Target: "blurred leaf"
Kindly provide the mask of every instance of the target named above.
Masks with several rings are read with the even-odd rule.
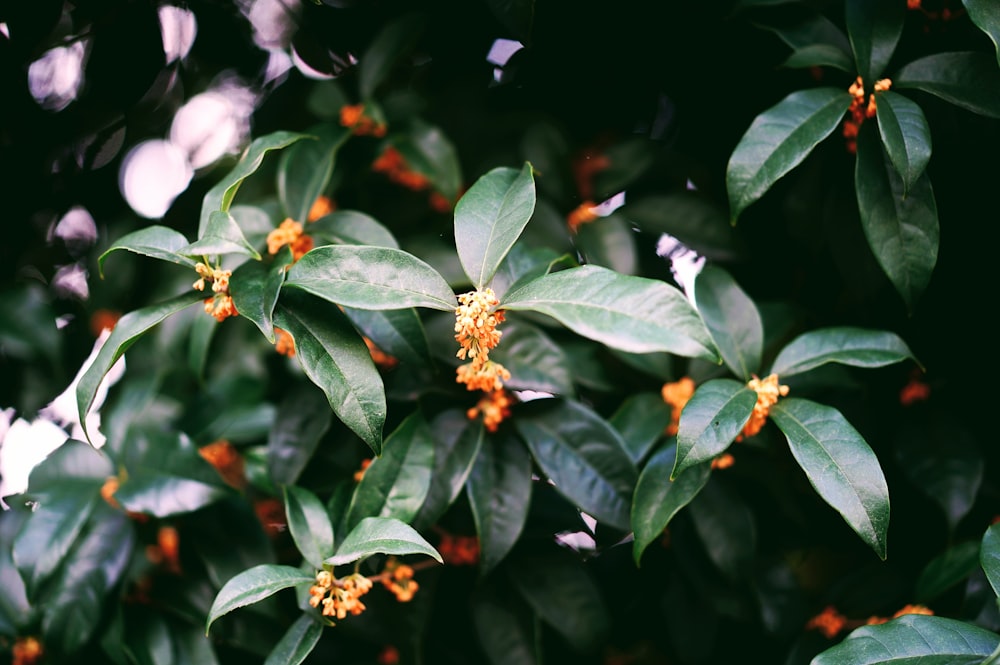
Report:
[[[335,566],[351,563],[375,554],[403,555],[424,554],[443,564],[440,554],[413,528],[397,519],[389,517],[366,517],[355,527],[350,532],[338,548],[335,555],[326,560],[325,564]]]
[[[931,155],[931,136],[929,127],[922,111],[919,106],[902,95],[889,91],[875,93],[877,104],[877,119],[883,145],[891,161],[902,180],[904,195],[924,172]]]
[[[714,344],[701,318],[681,292],[662,281],[622,275],[598,266],[583,266],[550,274],[531,281],[507,296],[501,304],[502,309],[535,311],[552,317],[578,334],[615,348],[636,353],[664,351],[686,356],[717,360]]]
[[[298,665],[306,659],[318,643],[323,631],[323,625],[318,622],[309,614],[303,613],[291,626],[265,661],[264,665]]]
[[[230,293],[233,303],[240,315],[252,321],[271,344],[275,343],[275,334],[273,328],[273,313],[286,272],[286,268],[292,261],[292,252],[286,245],[278,253],[270,264],[259,261],[246,261],[235,270],[230,280]]]
[[[324,434],[329,430],[332,418],[328,402],[314,389],[306,385],[299,385],[291,389],[279,405],[273,426],[268,435],[267,454],[269,477],[277,485],[294,485],[311,458]]]
[[[745,385],[730,379],[713,379],[699,385],[681,413],[677,436],[677,459],[670,478],[675,479],[687,469],[710,460],[727,449],[747,422],[757,402],[757,393]]]
[[[337,210],[309,225],[308,229],[309,234],[320,240],[342,244],[359,245],[366,245],[398,249],[399,245],[393,235],[385,226],[369,215],[355,210]]]
[[[851,46],[848,39],[837,25],[813,8],[800,3],[775,2],[766,4],[782,4],[787,5],[774,10],[758,11],[752,15],[752,21],[759,26],[776,34],[783,42],[794,50],[798,50],[819,44],[832,46],[843,52],[850,60],[850,69],[855,69],[851,52]],[[765,4],[761,2],[754,2],[755,6]]]
[[[608,167],[597,171],[593,178],[593,185],[595,200],[600,201],[608,198],[620,192],[630,185],[650,167],[654,160],[656,144],[645,137],[634,137],[610,145],[604,152],[603,156],[608,160]]]
[[[675,464],[676,444],[670,443],[659,448],[650,458],[639,477],[631,509],[631,522],[634,533],[633,557],[637,566],[641,564],[641,556],[650,543],[660,537],[672,518],[700,492],[707,482],[711,471],[711,465],[707,462],[688,470],[672,482],[669,475]]]
[[[792,93],[774,106],[757,116],[732,153],[727,169],[727,188],[729,195],[731,221],[735,222],[743,210],[766,193],[776,181],[794,168],[824,139],[836,129],[853,99],[849,93],[835,88],[815,88]]]
[[[520,442],[512,437],[488,437],[483,444],[475,461],[467,481],[467,491],[480,543],[480,574],[484,576],[495,567],[507,554],[521,535],[527,516],[532,494],[531,459],[528,452]]]
[[[382,451],[382,429],[387,415],[383,383],[367,348],[343,314],[333,304],[293,290],[283,293],[276,312],[275,323],[290,333],[294,339],[296,356],[305,373],[326,395],[332,409],[345,424],[368,444],[377,455]]]
[[[382,310],[373,310],[344,307],[344,312],[354,325],[382,351],[402,362],[417,365],[427,365],[431,359],[424,327],[417,311],[413,308]]]
[[[535,652],[535,637],[527,620],[527,607],[522,607],[523,602],[504,588],[503,591],[496,590],[494,585],[481,585],[477,587],[472,599],[472,617],[478,638],[491,665],[538,665]]]
[[[535,9],[535,0],[485,0],[494,14],[516,39],[526,44],[530,43]]]
[[[315,576],[303,574],[299,569],[284,565],[262,564],[246,570],[229,580],[220,590],[213,603],[206,622],[206,636],[214,620],[236,609],[258,602],[285,588],[315,583]]]
[[[937,259],[939,235],[938,213],[932,188],[926,172],[920,176],[907,193],[903,193],[903,182],[885,154],[871,127],[862,127],[858,138],[855,182],[859,209],[864,232],[874,256],[911,311],[928,284]]]
[[[304,488],[293,486],[284,486],[285,506],[289,530],[296,545],[306,562],[316,569],[321,568],[324,560],[334,553],[334,537],[333,528],[325,507],[313,493]]]
[[[177,661],[181,663],[196,663],[200,665],[219,665],[211,642],[207,640],[196,625],[185,625],[181,627],[172,622],[168,626],[172,638]]]
[[[886,535],[889,519],[889,502],[888,489],[878,459],[863,438],[836,409],[803,399],[787,398],[780,401],[771,408],[770,417],[785,434],[794,457],[821,498],[839,512],[851,528],[884,560],[886,556]]]
[[[86,416],[93,403],[103,378],[125,351],[150,329],[169,316],[202,299],[202,294],[195,290],[162,303],[136,310],[125,315],[120,319],[92,363],[82,375],[76,389],[78,416],[85,434],[89,438],[86,428]]]
[[[892,56],[902,32],[906,11],[905,4],[892,0],[846,0],[846,20],[850,41],[857,65],[857,70],[864,82],[866,88],[870,91],[876,80],[882,75]]]
[[[776,357],[769,373],[776,373],[782,378],[805,372],[826,363],[833,362],[859,367],[870,368],[886,366],[909,359],[919,363],[903,340],[893,332],[850,327],[829,327],[808,332],[798,336],[786,345]]]
[[[502,342],[492,353],[491,358],[500,363],[511,372],[511,379],[504,384],[508,389],[547,392],[560,395],[572,395],[573,391],[571,364],[562,348],[542,330],[524,321],[516,321],[504,326]]]
[[[1000,521],[991,525],[984,534],[981,545],[980,554],[980,563],[993,590],[996,595],[1000,596]]]
[[[646,196],[624,206],[620,212],[634,222],[644,231],[652,233],[666,233],[678,239],[686,246],[710,258],[719,260],[730,259],[735,256],[735,242],[732,228],[728,223],[725,213],[704,198],[692,192],[678,192],[670,194],[657,196]]]
[[[821,66],[829,66],[848,73],[853,73],[854,67],[854,60],[839,47],[829,44],[817,43],[798,48],[782,63],[782,67],[793,68],[809,68]]]
[[[278,196],[288,217],[301,223],[307,222],[310,210],[317,198],[324,193],[331,179],[337,152],[351,135],[350,129],[333,122],[311,127],[307,132],[317,140],[302,141],[293,145],[281,155],[278,167],[277,178]]]
[[[756,544],[756,528],[752,514],[746,502],[737,494],[716,480],[707,483],[690,503],[689,510],[695,529],[710,559],[731,581],[737,582],[752,576]]]
[[[191,512],[199,509],[223,498],[229,492],[220,486],[151,469],[138,469],[130,472],[128,481],[122,484],[115,496],[124,508],[132,512],[148,514],[160,518]]]
[[[960,621],[936,616],[916,615],[905,615],[885,624],[862,627],[854,631],[842,642],[814,658],[811,665],[904,665],[915,663],[922,665],[975,665],[991,654],[1000,642],[1000,637],[979,627]]]
[[[919,602],[924,604],[936,598],[971,575],[979,566],[980,542],[968,541],[950,547],[932,560],[924,567],[916,581],[915,594],[915,599]]]
[[[576,188],[573,178],[571,167],[572,153],[564,132],[549,121],[540,120],[530,124],[524,128],[519,144],[520,154],[524,160],[531,163],[535,171],[539,193],[559,202],[570,200],[574,196]],[[544,199],[540,195],[536,213]],[[524,0],[502,0],[509,2],[516,2]],[[564,229],[563,222],[559,222],[560,229]],[[527,43],[523,38],[522,42]]]
[[[360,95],[363,101],[371,99],[379,85],[386,79],[395,64],[412,49],[424,28],[424,18],[415,14],[408,14],[383,27],[359,60],[358,83]]]
[[[642,392],[631,395],[625,399],[608,421],[620,434],[627,453],[634,464],[638,464],[663,435],[672,418],[672,409],[658,394]]]
[[[454,202],[458,197],[462,186],[460,166],[455,148],[445,134],[438,128],[419,121],[414,121],[409,132],[396,140],[394,145],[413,170],[428,177],[435,189],[449,201]]]
[[[669,381],[675,377],[674,358],[671,354],[663,352],[643,353],[639,354],[622,351],[614,348],[609,348],[610,354],[623,362],[626,366],[660,381]]]
[[[222,255],[234,253],[248,256],[258,261],[262,258],[257,251],[248,241],[233,216],[228,211],[215,211],[210,214],[203,232],[196,241],[179,249],[180,253],[190,256]]]
[[[638,254],[636,244],[636,234],[623,216],[617,213],[612,214],[581,226],[576,235],[576,246],[584,258],[584,263],[602,266],[623,274],[635,275],[638,271]]]
[[[191,323],[190,334],[188,342],[188,366],[196,378],[201,382],[204,378],[205,368],[214,335],[218,328],[216,320],[209,316],[196,316]]]
[[[718,347],[723,359],[733,374],[745,381],[749,380],[759,371],[763,346],[763,326],[760,315],[754,303],[726,271],[716,266],[705,266],[697,276],[695,282],[694,297],[698,310]]]
[[[998,64],[1000,64],[1000,6],[989,0],[962,0],[972,22],[984,32],[989,37],[997,51]]]
[[[532,452],[537,463],[564,496],[600,521],[623,530],[629,530],[629,507],[637,473],[625,450],[625,445],[617,431],[595,413],[578,402],[560,399],[545,399],[528,403],[519,408],[513,419],[517,430]]]
[[[381,456],[373,460],[355,489],[346,518],[346,527],[351,530],[366,517],[392,517],[404,522],[411,522],[419,511],[430,488],[435,460],[435,440],[420,411],[416,410],[401,423],[394,432],[386,438]]]
[[[300,289],[335,303],[356,308],[377,310],[422,307],[452,312],[458,304],[451,289],[436,269],[414,256],[401,250],[381,247],[346,245],[330,245],[313,249],[297,261],[289,271],[285,287]]]
[[[269,503],[259,501],[252,505],[247,501],[233,496],[205,508],[201,515],[203,519],[190,521],[186,526],[187,542],[196,553],[205,570],[208,580],[214,588],[220,588],[226,581],[253,566],[274,562],[275,558],[272,544],[263,530],[265,520],[275,518],[283,523],[283,512],[279,501],[273,500],[276,507],[274,516],[263,513],[258,516],[254,511]]]
[[[893,78],[894,87],[898,89],[917,89],[937,96],[944,100],[973,112],[993,118],[1000,118],[1000,72],[994,59],[984,53],[974,52],[950,52],[930,55],[915,60],[900,68]]]
[[[20,531],[25,521],[30,515],[29,511],[8,510],[0,512],[0,586],[4,591],[0,596],[0,635],[16,635],[26,622],[32,621],[32,609],[27,597],[22,577],[16,569],[12,556],[12,552],[16,534]]]
[[[70,484],[88,485],[96,491],[107,477],[115,473],[115,468],[109,456],[87,444],[73,439],[67,439],[63,444],[30,471],[29,486],[31,493],[47,493],[51,491],[59,492],[64,487]]]
[[[422,529],[434,525],[456,499],[466,483],[486,436],[481,420],[469,421],[461,411],[451,410],[442,413],[430,425],[435,444],[433,473],[427,495],[413,524]]]
[[[61,365],[60,351],[62,339],[56,324],[56,317],[44,288],[39,284],[28,284],[0,293],[0,347],[4,356],[31,359],[40,356],[48,360],[53,368]]]
[[[177,252],[189,244],[186,238],[177,231],[164,226],[154,225],[125,235],[113,243],[98,259],[98,266],[101,278],[104,278],[103,266],[106,259],[111,252],[118,250],[125,250],[192,268],[196,265],[194,260]]]
[[[266,152],[286,147],[299,140],[307,137],[303,134],[284,131],[278,131],[257,138],[248,147],[235,167],[205,194],[200,215],[198,238],[204,237],[212,213],[216,211],[228,211],[239,188],[245,179],[254,173],[261,165]]]
[[[455,210],[455,239],[459,257],[464,271],[475,287],[480,289],[488,284],[530,219],[535,205],[535,191],[532,168],[528,162],[519,170],[508,168],[497,168],[482,176],[459,200]]]

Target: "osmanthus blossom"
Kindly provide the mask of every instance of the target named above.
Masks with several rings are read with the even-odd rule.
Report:
[[[8,509],[4,497],[27,492],[30,472],[70,438],[81,440],[86,439],[78,416],[76,393],[77,386],[84,372],[90,365],[110,334],[110,329],[105,328],[98,337],[90,354],[69,386],[57,397],[39,412],[37,417],[29,422],[23,418],[14,418],[15,411],[11,407],[0,412],[0,507]],[[109,387],[120,379],[125,369],[125,358],[121,357],[101,381],[91,408],[86,417],[86,425],[92,445],[97,448],[104,446],[105,438],[100,430],[101,422],[99,410],[106,398]]]

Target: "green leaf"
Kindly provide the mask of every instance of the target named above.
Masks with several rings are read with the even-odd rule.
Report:
[[[369,215],[355,210],[338,210],[309,225],[308,233],[318,240],[324,241],[316,244],[331,243],[357,245],[366,245],[399,249],[398,243],[393,235],[385,226]]]
[[[846,20],[848,32],[858,71],[869,91],[876,80],[882,75],[892,56],[902,32],[905,18],[906,8],[904,4],[893,0],[846,0]]]
[[[781,2],[787,6],[774,10],[756,11],[752,16],[753,22],[759,26],[774,33],[787,45],[795,51],[818,44],[833,46],[843,52],[850,60],[851,71],[855,69],[849,41],[840,28],[829,19],[818,11],[799,2],[789,3]],[[758,1],[753,4],[766,4]]]
[[[362,99],[367,100],[372,98],[377,88],[386,78],[397,61],[412,49],[423,30],[424,20],[420,15],[408,14],[387,25],[375,38],[360,59],[358,78],[359,91]]]
[[[884,560],[886,556],[886,537],[889,519],[889,503],[888,488],[877,457],[862,437],[836,409],[803,399],[790,398],[781,400],[771,408],[770,416],[787,437],[792,454],[821,498],[839,512],[851,528]]]
[[[980,543],[973,541],[967,541],[953,546],[931,560],[921,572],[916,582],[915,595],[917,602],[926,603],[938,597],[960,582],[964,580],[977,570],[979,562]]]
[[[226,489],[215,484],[181,476],[175,473],[148,468],[131,470],[127,481],[123,483],[114,496],[126,510],[137,513],[144,513],[158,518],[187,513],[200,509],[225,497],[229,493]]]
[[[299,569],[284,565],[262,564],[245,571],[229,580],[218,593],[209,611],[206,626],[206,635],[208,634],[211,624],[218,618],[238,608],[258,602],[283,589],[296,586],[312,585],[315,581],[315,576],[303,574]]]
[[[228,211],[215,211],[210,214],[204,231],[196,241],[180,249],[180,253],[191,256],[221,255],[234,253],[249,256],[256,260],[260,260],[261,256],[257,251],[247,240],[233,216]]]
[[[815,43],[797,49],[782,63],[782,67],[793,68],[810,68],[820,66],[829,66],[850,73],[854,70],[854,63],[851,57],[840,48],[831,44]]]
[[[396,139],[394,144],[411,169],[428,177],[436,190],[452,203],[458,198],[461,187],[461,171],[455,148],[444,133],[438,128],[415,119],[409,132],[405,135]]]
[[[487,285],[531,218],[535,204],[535,191],[532,168],[528,162],[519,170],[508,168],[497,168],[482,176],[460,199],[455,210],[455,242],[463,270],[476,288],[480,289]]]
[[[500,305],[502,309],[535,311],[552,317],[578,334],[618,349],[638,353],[661,351],[716,361],[718,357],[710,335],[698,313],[679,290],[661,281],[619,274],[596,266],[582,266],[547,275],[531,281],[507,295]]]
[[[290,333],[294,340],[297,359],[308,377],[325,393],[332,409],[345,424],[366,442],[377,455],[382,451],[382,430],[386,415],[386,405],[383,383],[367,348],[344,315],[333,304],[290,289],[283,294],[276,311],[275,323]]]
[[[304,255],[289,271],[285,286],[300,289],[335,303],[356,308],[377,310],[422,307],[452,312],[458,305],[452,290],[442,276],[428,264],[404,251],[385,247],[340,245],[330,245],[316,248]]]
[[[307,137],[303,134],[284,131],[278,131],[255,139],[248,147],[235,167],[204,196],[200,217],[198,237],[204,237],[212,213],[216,211],[229,211],[237,191],[245,179],[254,173],[260,166],[266,153],[271,150],[281,149],[299,140]]]
[[[625,450],[625,445],[617,431],[590,409],[577,402],[559,399],[546,399],[526,403],[513,418],[517,430],[532,452],[536,461],[543,471],[553,482],[560,493],[599,521],[623,530],[629,530],[629,507],[637,473]]]
[[[193,291],[159,304],[136,310],[125,315],[120,319],[92,363],[82,375],[76,389],[76,397],[80,422],[89,443],[89,434],[86,429],[86,416],[92,405],[103,378],[125,351],[150,329],[169,316],[203,299],[201,292]]]
[[[278,485],[290,485],[296,482],[308,463],[325,433],[329,430],[332,418],[328,402],[320,393],[306,384],[299,384],[290,390],[279,405],[274,424],[268,435],[267,450],[267,462],[270,480]]]
[[[623,274],[636,274],[639,267],[635,233],[628,222],[621,214],[613,213],[592,223],[581,225],[575,237],[576,247],[583,258],[582,263],[602,266]]]
[[[776,357],[769,373],[775,373],[782,377],[802,373],[827,363],[834,362],[858,367],[871,368],[886,366],[909,359],[917,361],[904,341],[897,334],[887,331],[865,329],[845,326],[825,328],[808,332],[798,336],[785,346]]]
[[[346,525],[349,530],[367,517],[392,517],[408,523],[418,514],[430,488],[435,459],[435,440],[421,412],[417,410],[405,419],[394,432],[386,438],[381,456],[373,460],[356,488],[347,512]]]
[[[271,344],[275,343],[275,334],[273,328],[273,314],[281,287],[285,278],[286,268],[292,261],[292,253],[287,246],[281,249],[273,261],[268,264],[260,261],[246,261],[236,269],[230,279],[230,294],[233,299],[233,303],[240,315],[252,321]]]
[[[609,422],[621,435],[627,453],[634,464],[638,464],[663,435],[672,418],[672,408],[664,402],[661,395],[643,392],[629,395],[610,418]]]
[[[104,278],[103,266],[108,255],[117,250],[124,250],[193,268],[196,261],[177,252],[188,245],[187,239],[177,231],[164,226],[154,225],[125,235],[120,238],[98,258],[98,265],[100,276]]]
[[[739,495],[716,479],[706,484],[689,506],[691,520],[710,560],[730,581],[737,582],[752,576],[757,537],[753,516],[748,506]]]
[[[526,44],[530,41],[533,23],[535,7],[535,0],[487,0],[488,5],[494,14],[516,39]]]
[[[480,544],[480,574],[484,576],[499,564],[518,540],[526,522],[532,491],[531,468],[531,456],[520,442],[512,437],[489,437],[482,446],[467,481],[467,492]]]
[[[992,41],[997,52],[998,65],[1000,65],[1000,6],[990,0],[962,0],[972,22],[984,32]]]
[[[323,194],[330,181],[333,172],[336,155],[340,148],[351,135],[350,129],[342,126],[338,123],[316,125],[308,130],[309,134],[315,136],[317,140],[302,141],[295,144],[282,154],[278,165],[277,182],[278,195],[287,217],[304,224],[307,220],[311,207],[319,196]]]
[[[732,153],[727,168],[727,188],[729,196],[731,221],[735,222],[743,210],[766,193],[774,183],[798,165],[813,149],[816,145],[836,129],[853,99],[849,93],[835,88],[817,88],[792,93],[774,106],[757,116]]]
[[[709,258],[721,260],[735,258],[735,243],[733,230],[724,212],[703,197],[693,192],[678,192],[661,196],[647,196],[625,205],[620,212],[644,231],[652,233],[666,233],[680,240],[684,245]]]
[[[672,482],[669,478],[674,466],[677,448],[675,444],[671,443],[659,448],[650,458],[639,477],[631,509],[631,523],[634,534],[633,555],[636,565],[640,565],[641,556],[650,543],[659,538],[673,517],[696,496],[707,483],[712,468],[709,461],[688,470]]]
[[[937,258],[939,237],[939,225],[935,199],[927,173],[920,176],[907,193],[903,193],[903,181],[888,160],[871,127],[862,127],[858,138],[855,183],[862,226],[869,245],[877,261],[911,310],[929,283]]]
[[[811,665],[921,665],[977,665],[998,646],[1000,636],[968,623],[942,617],[922,615],[905,615],[885,624],[862,627],[852,632],[844,641],[820,654],[811,661]]]
[[[356,327],[375,344],[378,349],[402,362],[417,365],[427,365],[430,358],[430,352],[423,324],[415,308],[384,310],[372,310],[344,307],[343,311]]]
[[[511,378],[505,384],[507,388],[518,390],[532,390],[570,396],[574,392],[572,379],[571,364],[563,349],[543,331],[524,321],[505,323],[502,331],[503,335],[501,344],[492,352],[491,358],[504,366],[511,374]]]
[[[730,379],[713,379],[700,385],[685,406],[680,417],[677,436],[677,459],[670,478],[675,479],[687,469],[710,460],[725,450],[740,432],[748,420],[757,401],[757,393],[745,385]]]
[[[726,364],[735,375],[747,382],[759,371],[763,346],[763,326],[760,315],[754,303],[726,271],[714,266],[705,266],[695,279],[694,298],[697,308],[710,332]]]
[[[473,595],[471,608],[477,636],[489,662],[493,665],[539,665],[539,659],[535,652],[536,641],[532,625],[534,616],[523,600],[510,593],[505,584],[501,591],[496,583],[478,585]]]
[[[350,532],[338,548],[335,555],[326,560],[327,565],[336,566],[354,562],[376,554],[400,555],[423,554],[431,557],[440,563],[444,563],[441,556],[418,532],[408,525],[397,519],[389,517],[366,517]]]
[[[334,536],[332,524],[323,503],[310,491],[297,486],[285,486],[284,493],[286,514],[289,530],[296,545],[306,562],[318,569],[322,567],[322,562],[334,553]]]
[[[996,595],[1000,596],[1000,522],[992,524],[984,534],[981,545],[980,554],[980,563]]]
[[[431,481],[426,497],[414,522],[417,528],[429,527],[436,523],[456,499],[464,487],[486,437],[481,420],[469,421],[464,413],[458,410],[448,410],[439,415],[430,425],[435,441],[434,464]]]
[[[209,316],[196,316],[191,323],[187,349],[188,366],[199,381],[203,381],[212,341],[218,328],[216,320]]]
[[[917,89],[937,96],[944,100],[973,112],[993,118],[1000,118],[1000,72],[994,59],[984,53],[974,52],[950,52],[930,55],[913,61],[902,67],[893,78],[894,89]]]
[[[318,643],[323,631],[323,625],[319,623],[309,614],[303,613],[289,628],[280,641],[266,659],[264,665],[299,665],[306,659]]]
[[[931,136],[929,127],[922,111],[919,106],[902,95],[889,91],[875,93],[877,104],[877,119],[883,145],[892,163],[903,180],[903,192],[907,193],[928,165],[931,154]]]

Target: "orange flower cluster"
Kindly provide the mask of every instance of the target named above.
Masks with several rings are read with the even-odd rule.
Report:
[[[372,171],[383,173],[393,182],[413,191],[421,191],[430,187],[430,181],[426,176],[411,169],[402,154],[395,147],[388,145],[372,165]]]
[[[336,210],[336,204],[329,198],[320,194],[313,203],[307,216],[307,222],[313,222],[325,216],[330,214]]]
[[[387,129],[385,123],[379,122],[370,116],[364,114],[364,104],[358,104],[356,105],[346,105],[340,108],[340,124],[345,127],[351,128],[353,134],[360,136],[372,136],[380,138],[385,136]]]
[[[268,253],[274,255],[287,244],[291,247],[294,262],[313,248],[314,242],[312,237],[304,233],[302,224],[287,217],[279,226],[268,234],[267,239]]]
[[[900,404],[904,406],[909,406],[915,403],[929,399],[931,390],[928,384],[920,380],[917,376],[913,376],[909,382],[901,389],[899,397]]]
[[[419,588],[418,583],[413,580],[414,570],[408,565],[400,563],[395,557],[389,557],[386,563],[386,568],[380,578],[384,586],[390,590],[400,602],[409,602]]]
[[[446,533],[442,533],[440,542],[437,548],[446,564],[453,565],[474,565],[478,563],[480,554],[479,540],[473,536],[459,536]]]
[[[599,216],[596,211],[596,204],[591,200],[587,200],[582,203],[567,215],[567,224],[571,232],[576,233],[582,224],[591,222],[599,218]]]
[[[398,649],[391,645],[387,645],[378,653],[377,660],[378,665],[399,665],[400,657]]]
[[[695,391],[695,385],[693,380],[689,377],[684,377],[678,381],[664,384],[661,390],[661,395],[665,403],[671,405],[672,409],[671,423],[666,428],[665,433],[668,437],[677,434],[681,412]]]
[[[12,649],[12,658],[11,665],[35,665],[41,662],[44,655],[44,649],[41,642],[36,638],[32,636],[17,638]]]
[[[466,384],[468,390],[498,391],[502,389],[503,381],[510,379],[510,373],[502,365],[489,360],[489,350],[496,347],[502,335],[496,328],[505,319],[503,310],[489,311],[498,305],[499,301],[492,289],[487,289],[473,291],[457,296],[460,304],[456,309],[455,338],[461,347],[456,355],[463,360],[467,358],[472,362],[457,367],[456,382]]]
[[[272,538],[276,538],[287,529],[287,524],[285,511],[281,501],[272,497],[266,497],[255,500],[253,504],[254,513],[268,537]]]
[[[89,323],[91,332],[97,338],[105,329],[109,329],[113,330],[121,316],[121,312],[105,309],[98,309],[91,315]]]
[[[724,453],[713,458],[710,467],[714,470],[720,470],[730,468],[735,462],[733,455],[729,453]]]
[[[228,440],[218,440],[199,449],[200,456],[216,469],[224,481],[229,485],[237,489],[243,488],[246,484],[244,458]]]
[[[368,578],[356,573],[341,579],[336,579],[330,571],[322,570],[316,573],[316,584],[309,588],[309,604],[315,608],[322,604],[322,616],[335,616],[339,620],[343,620],[349,614],[356,616],[365,610],[366,606],[360,601],[360,597],[366,594],[373,587],[373,582]]]
[[[191,285],[196,290],[203,291],[207,281],[212,283],[213,296],[204,301],[204,311],[213,316],[220,322],[231,316],[238,314],[229,292],[229,280],[233,271],[212,268],[200,262],[194,267],[200,278]]]
[[[821,632],[827,639],[831,639],[837,635],[847,624],[847,618],[838,612],[834,606],[828,605],[821,613],[810,619],[806,626],[807,630],[815,629]]]
[[[877,111],[874,93],[868,95],[867,103],[862,79],[859,75],[848,91],[854,98],[848,110],[850,117],[844,120],[843,135],[846,141],[848,152],[856,153],[856,141],[860,127],[866,118],[871,118],[875,116]],[[880,92],[888,91],[891,86],[891,79],[881,79],[874,84],[874,92]]]
[[[374,363],[379,367],[386,370],[391,369],[398,364],[398,359],[387,354],[377,347],[372,340],[367,337],[363,337],[365,343],[368,348],[369,352]]]
[[[161,526],[157,533],[157,543],[146,546],[145,550],[146,558],[154,565],[161,566],[171,573],[181,574],[179,555],[179,534],[175,527],[169,526]]]
[[[356,483],[360,483],[365,473],[374,460],[369,458],[362,460],[359,470],[354,473],[353,478]]]
[[[865,625],[877,625],[885,623],[893,619],[906,615],[915,614],[933,616],[934,612],[925,606],[917,604],[907,604],[891,617],[884,617],[874,616],[870,617],[865,621]]]
[[[275,326],[275,349],[278,353],[286,356],[290,358],[295,356],[295,347],[294,338],[285,330]]]
[[[495,432],[502,421],[512,413],[510,408],[514,401],[513,396],[505,390],[501,389],[489,391],[487,395],[480,399],[475,406],[466,411],[467,419],[473,420],[482,412],[484,425],[489,432]]]
[[[100,490],[100,495],[104,501],[113,508],[117,510],[122,510],[122,507],[114,495],[120,487],[121,480],[116,476],[109,476],[105,481]],[[149,518],[147,514],[130,511],[125,511],[127,517],[137,522],[141,523],[146,522]]]
[[[789,388],[785,385],[779,385],[777,374],[772,374],[764,379],[759,379],[755,377],[748,382],[747,386],[757,393],[757,401],[753,409],[752,413],[741,434],[737,437],[737,441],[741,441],[745,438],[756,435],[763,427],[767,420],[770,408],[777,402],[779,398],[788,394]]]

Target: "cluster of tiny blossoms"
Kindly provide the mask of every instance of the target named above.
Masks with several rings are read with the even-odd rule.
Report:
[[[295,262],[314,247],[314,242],[312,237],[304,233],[302,224],[287,217],[278,227],[269,233],[266,240],[269,254],[276,255],[280,249],[286,245],[290,246]]]
[[[323,616],[335,617],[339,620],[345,619],[348,614],[358,615],[367,608],[359,599],[373,587],[373,582],[366,577],[356,573],[341,579],[336,579],[330,571],[322,570],[316,573],[316,584],[309,588],[310,599],[308,604],[317,609],[321,604]]]
[[[353,134],[359,136],[365,136],[384,137],[387,131],[387,127],[385,123],[379,122],[372,117],[364,113],[365,108],[363,104],[347,105],[340,108],[340,124],[345,127],[350,128]]]
[[[875,116],[877,111],[876,103],[874,92],[888,91],[891,86],[891,79],[881,79],[874,84],[874,91],[866,100],[862,78],[859,76],[847,91],[854,97],[848,111],[850,117],[844,120],[843,135],[846,141],[848,151],[852,153],[856,152],[856,141],[860,127],[866,118],[871,118]]]
[[[194,266],[199,278],[192,286],[196,290],[203,291],[208,281],[212,283],[213,296],[204,301],[205,312],[213,316],[220,322],[231,316],[238,314],[229,292],[229,280],[233,271],[214,268],[200,262]]]
[[[771,406],[777,403],[778,399],[788,394],[789,390],[788,385],[779,385],[777,374],[772,374],[762,380],[755,377],[748,382],[748,387],[757,393],[757,400],[750,417],[737,440],[756,435],[766,422]]]
[[[665,403],[672,407],[671,422],[667,427],[665,433],[668,437],[677,434],[680,415],[683,409],[694,393],[695,387],[694,381],[689,377],[684,377],[677,381],[664,384],[661,390],[661,395]]]
[[[456,309],[455,338],[461,347],[456,355],[461,359],[471,360],[457,369],[457,382],[466,384],[468,390],[482,390],[488,392],[502,389],[503,380],[509,380],[511,374],[502,365],[489,360],[489,351],[497,346],[502,335],[496,328],[505,319],[503,310],[492,311],[500,302],[491,288],[466,293],[457,297],[460,304]]]
[[[380,578],[384,586],[393,593],[399,602],[407,602],[411,600],[419,587],[418,583],[413,579],[414,570],[411,566],[401,563],[394,557],[389,557],[384,571]]]
[[[819,614],[811,618],[806,625],[806,630],[816,630],[823,634],[826,638],[831,639],[844,630],[852,630],[862,625],[876,625],[886,623],[891,620],[906,615],[914,614],[927,615],[934,615],[933,611],[923,605],[907,604],[891,617],[886,617],[874,615],[865,620],[852,620],[843,615],[832,605],[828,606]]]
[[[488,431],[495,432],[503,420],[511,414],[511,407],[514,402],[513,396],[502,388],[491,391],[477,402],[475,406],[467,410],[467,419],[472,420],[482,413],[484,425]]]

